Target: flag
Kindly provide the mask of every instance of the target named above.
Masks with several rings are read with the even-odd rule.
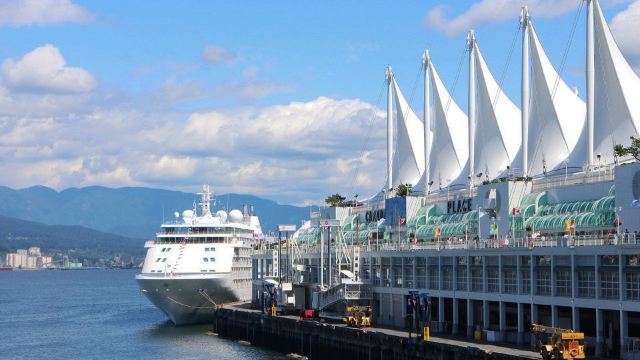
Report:
[[[405,223],[405,218],[401,217],[399,219],[399,224],[402,225]]]
[[[517,208],[514,207],[512,210],[512,215],[514,215],[521,214],[521,210]]]

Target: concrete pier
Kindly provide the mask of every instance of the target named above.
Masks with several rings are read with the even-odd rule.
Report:
[[[293,316],[283,316],[271,317],[256,311],[237,306],[219,309],[214,319],[213,330],[223,337],[247,341],[254,345],[263,347],[283,353],[294,353],[314,359],[408,359],[502,359],[506,360],[527,359],[539,359],[539,354],[531,351],[497,346],[493,344],[482,344],[453,339],[433,337],[427,343],[407,338],[407,332],[390,329],[376,328],[359,329],[346,327],[341,324],[327,324],[309,320],[302,320]]]

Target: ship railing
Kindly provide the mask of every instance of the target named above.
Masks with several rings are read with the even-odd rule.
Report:
[[[144,248],[149,248],[154,246],[155,242],[154,240],[147,240],[146,242],[145,240]]]

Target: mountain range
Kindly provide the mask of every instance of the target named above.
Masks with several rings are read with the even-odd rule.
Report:
[[[0,215],[50,225],[62,225],[79,226],[131,238],[144,239],[153,239],[155,234],[163,220],[172,220],[174,213],[192,208],[194,201],[198,202],[198,195],[184,192],[138,187],[111,188],[96,186],[81,188],[71,188],[61,191],[42,186],[38,186],[17,190],[0,185]],[[264,233],[276,229],[278,224],[295,224],[299,226],[302,220],[309,218],[309,208],[278,204],[274,201],[250,195],[238,194],[225,194],[216,196],[218,205],[215,209],[224,208],[229,209],[242,209],[243,204],[250,204],[254,206],[255,212],[260,218]]]
[[[0,253],[20,249],[24,249],[34,246],[42,248],[47,253],[59,252],[76,255],[74,257],[89,258],[95,260],[102,257],[109,257],[115,255],[130,255],[138,258],[144,255],[144,240],[106,233],[79,226],[59,225],[49,225],[23,220],[0,216]]]

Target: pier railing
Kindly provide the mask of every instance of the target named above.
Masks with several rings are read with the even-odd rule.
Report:
[[[373,292],[371,286],[372,285],[360,283],[343,283],[332,287],[326,291],[319,293],[319,304],[320,309],[324,309],[341,301],[352,300],[363,300],[372,299]]]
[[[640,245],[640,238],[634,233],[622,233],[605,236],[595,235],[567,236],[561,236],[509,239],[466,239],[454,238],[426,243],[414,243],[405,242],[393,243],[371,244],[362,246],[364,251],[396,251],[419,250],[433,250],[438,251],[442,250],[469,249],[481,249],[538,248],[558,247],[565,248],[572,248],[580,246],[601,246],[624,245]]]

